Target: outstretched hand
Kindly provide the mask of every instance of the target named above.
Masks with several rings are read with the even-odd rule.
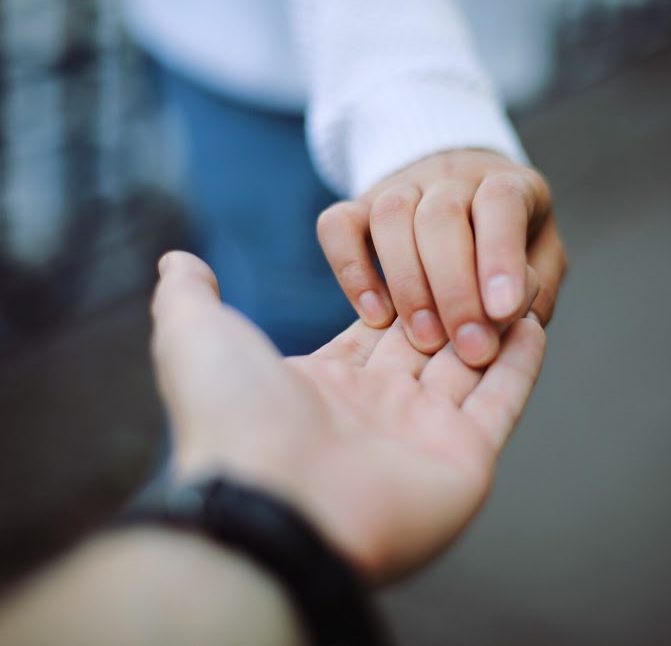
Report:
[[[386,579],[415,568],[443,549],[462,530],[483,502],[493,477],[496,459],[523,410],[540,369],[544,348],[544,330],[532,319],[517,320],[505,335],[497,359],[484,371],[470,368],[459,359],[449,344],[430,357],[413,348],[398,320],[387,329],[374,329],[359,321],[312,355],[283,359],[263,334],[234,310],[220,302],[214,274],[201,260],[180,251],[166,255],[159,265],[161,276],[154,300],[154,357],[161,391],[173,421],[176,437],[176,467],[180,477],[188,478],[222,470],[280,494],[319,526],[325,536],[372,580]]]

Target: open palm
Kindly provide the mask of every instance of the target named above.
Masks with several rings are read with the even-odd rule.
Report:
[[[521,414],[540,369],[544,345],[542,328],[529,318],[516,322],[507,334],[497,360],[485,371],[471,369],[459,360],[449,344],[431,358],[412,348],[399,322],[384,330],[371,329],[359,321],[312,355],[284,359],[252,324],[219,301],[214,278],[205,264],[188,254],[172,253],[161,263],[162,278],[155,297],[155,358],[163,395],[175,422],[179,462],[185,476],[208,469],[226,469],[278,492],[304,511],[341,550],[373,579],[389,578],[414,568],[446,546],[465,526],[484,499],[492,479],[497,455]]]

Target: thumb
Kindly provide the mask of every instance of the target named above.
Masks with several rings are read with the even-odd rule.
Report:
[[[152,352],[160,389],[168,408],[175,414],[207,409],[220,400],[227,388],[232,390],[242,375],[269,365],[278,355],[269,340],[237,311],[221,302],[216,278],[208,265],[193,255],[179,250],[164,255],[159,264],[160,279],[155,291],[152,307],[153,323]]]

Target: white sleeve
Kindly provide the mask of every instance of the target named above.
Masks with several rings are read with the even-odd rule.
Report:
[[[385,176],[420,158],[439,151],[465,147],[477,147],[495,150],[515,160],[526,161],[526,156],[510,123],[473,51],[468,31],[455,0],[291,0],[293,25],[308,84],[307,137],[313,159],[321,176],[331,188],[343,196],[357,195]]]

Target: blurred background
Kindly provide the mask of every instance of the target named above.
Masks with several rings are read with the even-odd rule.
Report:
[[[381,600],[402,644],[671,644],[671,344],[670,333],[671,223],[671,2],[666,0],[468,0],[463,3],[485,63],[499,84],[527,149],[554,187],[558,220],[572,263],[550,331],[547,363],[530,408],[502,462],[493,496],[472,530],[433,568],[385,593]],[[125,35],[117,0],[0,0],[0,491],[0,580],[4,582],[109,517],[151,473],[164,442],[163,419],[154,391],[147,350],[147,307],[157,257],[164,249],[188,245],[181,195],[181,145],[169,114],[163,111],[144,59]]]

